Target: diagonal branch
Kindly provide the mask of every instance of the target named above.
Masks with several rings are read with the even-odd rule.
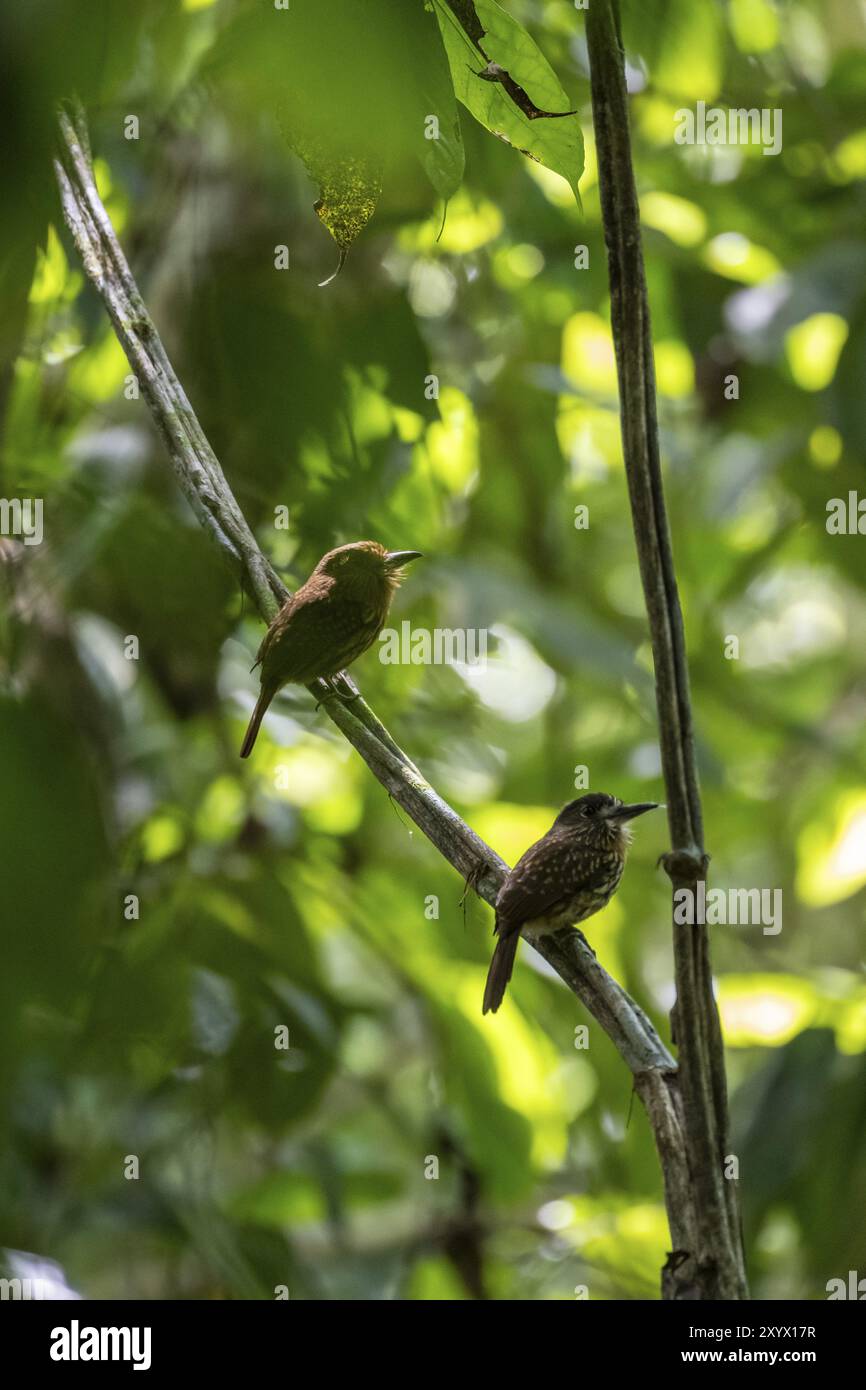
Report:
[[[63,212],[87,276],[103,302],[172,462],[177,481],[199,520],[268,622],[288,592],[256,543],[159,339],[95,186],[84,119],[79,109],[59,112],[59,153],[55,166]],[[523,933],[605,1030],[630,1070],[654,1132],[662,1166],[671,1236],[675,1249],[691,1249],[694,1221],[685,1156],[675,1062],[644,1012],[603,969],[575,931],[566,931],[537,938],[529,931]],[[505,863],[439,796],[360,696],[348,705],[327,688],[311,687],[318,701],[377,778],[443,856],[488,904],[493,904],[507,870]]]
[[[637,551],[652,640],[662,757],[673,851],[664,858],[673,889],[695,890],[706,869],[683,624],[663,492],[659,451],[652,337],[629,130],[628,104],[617,0],[591,0],[586,23],[602,212],[611,291],[611,316],[620,390],[621,431]],[[677,993],[675,1016],[690,1172],[697,1220],[694,1268],[683,1266],[680,1277],[695,1284],[700,1298],[747,1298],[735,1182],[726,1178],[723,1166],[727,1148],[727,1102],[722,1039],[712,982],[706,925],[685,927],[674,924],[674,953]]]

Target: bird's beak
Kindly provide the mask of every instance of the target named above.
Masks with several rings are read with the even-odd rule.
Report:
[[[423,558],[422,553],[412,550],[387,552],[385,556],[385,564],[387,569],[395,569],[414,559]]]
[[[627,821],[659,807],[660,803],[636,803],[634,804],[622,804],[614,807],[606,813],[606,818],[621,821]]]

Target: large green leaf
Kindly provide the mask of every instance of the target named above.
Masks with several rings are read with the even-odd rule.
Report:
[[[452,8],[446,0],[432,0],[450,63],[453,82],[458,98],[488,130],[568,180],[579,204],[579,180],[584,168],[584,148],[580,120],[550,64],[524,27],[491,0],[462,0]]]

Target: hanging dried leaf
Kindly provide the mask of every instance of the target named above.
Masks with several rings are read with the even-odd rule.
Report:
[[[284,138],[301,160],[320,191],[314,207],[319,219],[332,236],[340,252],[339,261],[334,274],[320,284],[327,285],[341,270],[350,246],[373,215],[382,189],[383,161],[367,148],[352,148],[343,135],[331,132],[324,122],[316,132],[309,128],[300,113],[292,110],[292,103],[285,99],[279,107],[278,118]]]

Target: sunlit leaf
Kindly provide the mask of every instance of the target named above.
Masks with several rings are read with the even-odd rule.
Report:
[[[568,180],[579,204],[579,180],[584,168],[583,138],[579,117],[546,58],[523,26],[492,0],[472,0],[454,9],[444,0],[434,0],[434,7],[451,66],[452,79],[457,96],[482,125],[526,155],[539,161]]]

